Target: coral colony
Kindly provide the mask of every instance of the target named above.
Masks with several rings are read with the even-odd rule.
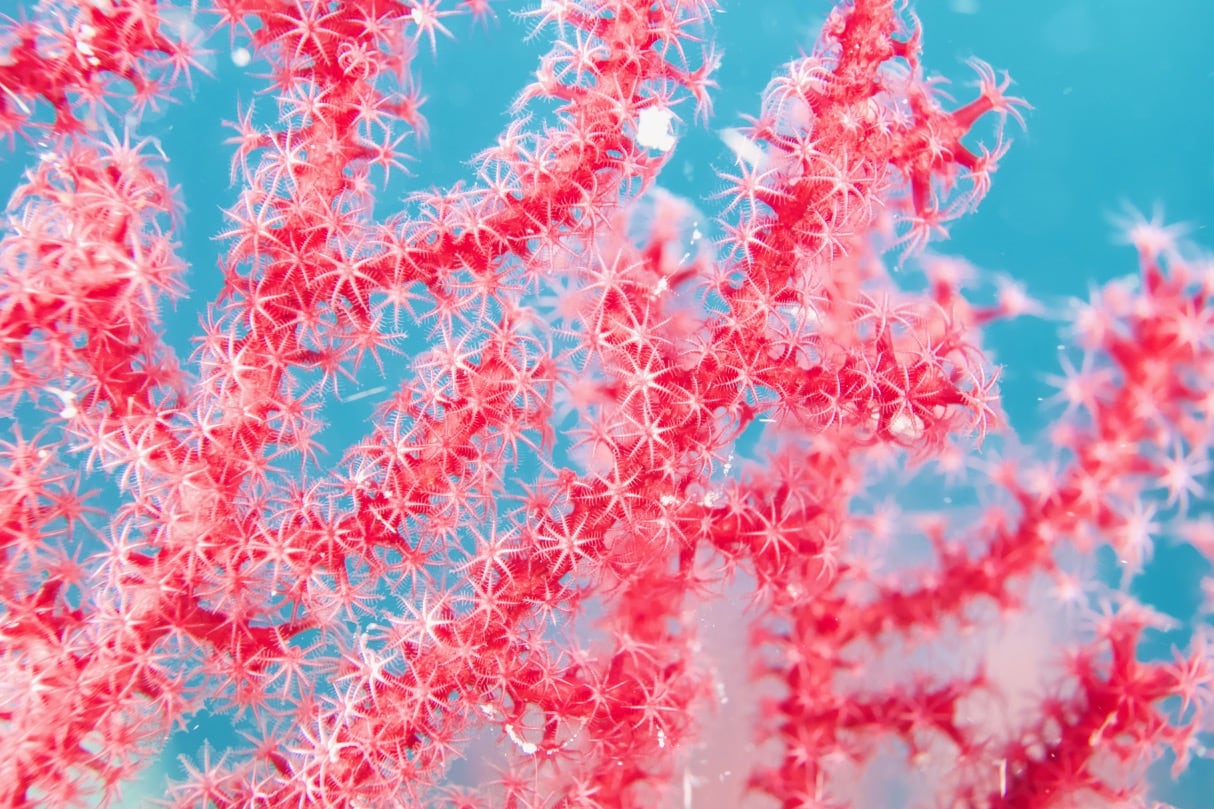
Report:
[[[708,220],[658,184],[683,127],[709,120],[714,86],[713,0],[541,0],[517,12],[551,47],[511,111],[510,124],[471,159],[464,182],[394,201],[376,197],[425,126],[411,55],[440,45],[458,13],[489,20],[490,0],[216,0],[214,8],[175,9],[152,0],[97,0],[26,7],[0,28],[0,118],[9,159],[28,159],[0,240],[0,458],[0,803],[8,807],[119,805],[152,776],[157,798],[179,807],[1150,807],[1152,786],[1202,766],[1211,734],[1213,636],[1203,610],[1178,622],[1128,595],[1159,540],[1214,556],[1214,522],[1200,514],[1214,418],[1213,268],[1155,219],[1127,223],[1140,274],[1095,291],[1069,318],[1075,358],[1055,379],[1065,410],[1032,450],[1007,429],[981,328],[1034,305],[1009,282],[980,306],[967,264],[924,251],[982,199],[1026,107],[1004,75],[975,60],[973,88],[956,103],[920,67],[920,26],[901,1],[853,0],[831,11],[814,48],[781,68],[741,127],[726,131],[717,200],[703,200]],[[233,185],[219,244],[222,294],[202,308],[191,353],[173,351],[160,317],[186,293],[176,159],[157,147],[146,112],[208,77],[200,67],[210,36],[229,38],[265,92],[231,108]],[[369,378],[381,387],[356,440],[336,449],[322,417]],[[178,760],[166,751],[205,718],[214,730]],[[1145,645],[1166,629],[1176,648],[1148,655]]]

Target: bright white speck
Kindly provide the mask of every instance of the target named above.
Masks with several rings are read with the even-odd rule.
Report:
[[[677,141],[673,131],[674,114],[668,109],[658,106],[651,106],[639,111],[637,125],[637,141],[641,146],[667,152],[673,149]]]
[[[527,755],[533,755],[538,749],[537,745],[526,740],[517,734],[513,725],[509,723],[505,725],[505,729],[508,735],[519,747],[522,752]]]
[[[767,158],[762,146],[736,129],[721,130],[721,138],[725,145],[734,153],[737,158],[752,167],[763,166]]]
[[[60,418],[69,419],[75,417],[79,412],[76,406],[76,395],[74,392],[53,387],[49,387],[44,389],[46,390],[57,398],[64,406],[59,413]]]

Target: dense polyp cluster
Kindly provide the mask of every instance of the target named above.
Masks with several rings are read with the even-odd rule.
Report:
[[[173,230],[180,215],[163,163],[138,133],[139,112],[197,72],[198,42],[167,8],[148,0],[33,9],[2,29],[0,122],[37,148],[0,240],[0,390],[12,434],[1,449],[0,804],[86,805],[115,797],[201,707],[230,720],[234,734],[189,760],[169,799],[177,806],[401,806],[610,807],[663,805],[860,806],[892,749],[907,805],[1001,807],[1145,806],[1145,767],[1169,750],[1178,773],[1203,746],[1213,680],[1207,627],[1168,663],[1142,660],[1141,640],[1166,621],[1119,590],[1080,580],[1075,560],[1111,547],[1130,582],[1146,563],[1165,519],[1208,557],[1209,523],[1184,521],[1209,469],[1212,357],[1209,264],[1186,257],[1166,227],[1135,223],[1142,275],[1099,291],[1074,319],[1085,360],[1059,381],[1069,406],[1042,464],[966,459],[984,437],[1005,435],[979,327],[1029,306],[1011,285],[992,308],[966,302],[963,262],[925,258],[926,291],[899,289],[879,259],[891,247],[910,259],[983,196],[1024,103],[979,62],[977,98],[951,111],[919,65],[919,27],[890,0],[857,0],[834,10],[814,51],[781,69],[745,128],[727,133],[738,163],[724,172],[718,250],[709,247],[692,207],[655,187],[675,138],[668,124],[687,101],[706,119],[718,59],[710,43],[711,1],[545,0],[523,16],[555,39],[502,136],[478,156],[470,183],[419,193],[386,222],[374,217],[375,190],[400,166],[405,135],[426,131],[410,66],[414,44],[435,48],[457,11],[489,16],[488,2],[222,0],[218,20],[264,64],[279,114],[270,126],[238,107],[221,297],[206,309],[193,357],[180,364],[164,341],[157,309],[184,290]],[[384,378],[387,400],[337,465],[321,465],[322,409],[356,386],[370,362]],[[1074,630],[1039,640],[1037,689],[1026,699],[981,644],[1042,614]],[[895,466],[961,480],[982,505],[956,518],[939,502],[900,520],[897,491],[873,494]],[[698,615],[716,598],[751,632],[747,667],[738,648],[713,661]],[[723,742],[703,733],[733,677],[754,727]],[[705,769],[722,744],[734,745],[728,772]],[[930,550],[915,566],[890,562],[917,542]],[[976,147],[975,125],[990,120],[994,146]]]

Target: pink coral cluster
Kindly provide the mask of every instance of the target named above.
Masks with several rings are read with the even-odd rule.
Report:
[[[0,479],[0,804],[21,807],[112,803],[196,711],[228,716],[234,736],[190,760],[167,798],[174,806],[849,807],[889,805],[991,807],[1147,806],[1146,766],[1168,754],[1180,773],[1209,739],[1213,667],[1208,625],[1172,661],[1146,661],[1140,645],[1165,620],[1121,589],[1087,576],[1084,560],[1111,548],[1130,581],[1147,562],[1164,520],[1209,559],[1210,523],[1185,515],[1203,493],[1214,415],[1209,261],[1187,257],[1168,229],[1142,221],[1132,230],[1142,274],[1100,291],[1074,318],[1084,363],[1058,380],[1069,409],[1050,435],[1056,451],[1033,464],[1008,436],[979,329],[1030,306],[1010,285],[990,308],[967,302],[961,262],[925,257],[926,289],[900,288],[879,259],[890,248],[912,257],[983,196],[1024,103],[981,62],[976,98],[954,109],[920,67],[918,23],[891,0],[854,0],[831,13],[816,48],[778,73],[746,128],[729,133],[739,160],[724,176],[718,243],[711,249],[690,207],[655,185],[674,145],[673,112],[688,102],[706,119],[718,57],[709,43],[712,0],[544,0],[527,16],[555,39],[505,132],[476,158],[472,182],[415,195],[405,213],[377,220],[375,191],[400,164],[403,134],[425,129],[409,60],[418,41],[434,47],[451,13],[492,14],[487,1],[217,0],[218,22],[265,64],[280,116],[264,126],[245,107],[231,142],[239,196],[226,213],[223,295],[207,309],[193,357],[181,364],[164,340],[161,307],[185,293],[174,230],[182,216],[163,164],[134,130],[117,136],[107,123],[121,112],[129,123],[198,72],[204,38],[174,34],[174,15],[153,0],[42,7],[0,30],[0,123],[39,151],[13,199],[0,248],[0,394],[10,427]],[[332,468],[319,462],[323,409],[371,362],[393,388],[364,436]],[[974,504],[895,505],[892,486],[948,480]],[[1001,651],[1028,626],[1039,669],[1025,674]],[[993,146],[972,146],[977,122],[993,122]],[[712,734],[723,713],[750,725]]]

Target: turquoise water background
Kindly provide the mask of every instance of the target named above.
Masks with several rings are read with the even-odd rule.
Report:
[[[1003,401],[1014,426],[1027,439],[1046,421],[1041,400],[1053,393],[1042,378],[1057,368],[1060,323],[1069,298],[1086,296],[1089,287],[1136,270],[1133,250],[1116,244],[1112,219],[1130,205],[1148,213],[1158,203],[1170,222],[1191,222],[1193,241],[1214,248],[1214,50],[1214,2],[1113,0],[956,0],[914,4],[924,26],[924,61],[929,71],[951,77],[959,102],[970,98],[968,58],[974,55],[1013,75],[1017,93],[1032,102],[1026,132],[1010,130],[1014,143],[980,211],[952,226],[952,241],[934,248],[1015,277],[1060,320],[1025,319],[992,328],[991,343],[1003,370]],[[395,181],[379,202],[386,212],[408,191],[472,178],[467,159],[491,143],[508,120],[508,106],[536,67],[549,33],[523,43],[528,26],[510,16],[509,9],[536,5],[497,3],[498,19],[482,29],[457,18],[450,24],[457,41],[440,40],[436,59],[424,44],[414,65],[427,95],[428,143],[410,143],[412,178]],[[220,210],[234,201],[223,121],[235,119],[235,98],[253,99],[258,65],[238,69],[228,57],[226,34],[212,39],[214,77],[196,76],[193,93],[180,89],[182,103],[148,119],[139,131],[158,137],[170,159],[169,177],[181,187],[188,214],[180,234],[192,295],[169,317],[170,339],[186,357],[202,305],[220,289],[213,237],[223,226]],[[719,189],[714,172],[732,163],[717,133],[758,109],[758,94],[781,63],[810,47],[830,4],[821,0],[724,0],[713,34],[724,53],[712,123],[706,128],[689,121],[680,129],[681,143],[660,183],[676,193],[701,198]],[[1199,576],[1208,572],[1192,553],[1163,544],[1136,592],[1172,615],[1191,615],[1197,602]],[[1188,809],[1214,806],[1214,765],[1198,761],[1178,786],[1161,784],[1157,797]],[[359,418],[329,436],[338,447],[362,435],[373,403],[364,402],[351,413]],[[29,156],[0,152],[0,184],[9,189]],[[175,738],[168,753],[197,749],[197,733]],[[221,745],[219,727],[208,730],[203,716],[194,730]],[[1177,637],[1161,639],[1148,653],[1163,653]],[[270,98],[257,100],[263,116],[273,112]],[[0,0],[0,12],[15,13],[12,0]],[[700,208],[711,217],[716,203],[703,201]]]

